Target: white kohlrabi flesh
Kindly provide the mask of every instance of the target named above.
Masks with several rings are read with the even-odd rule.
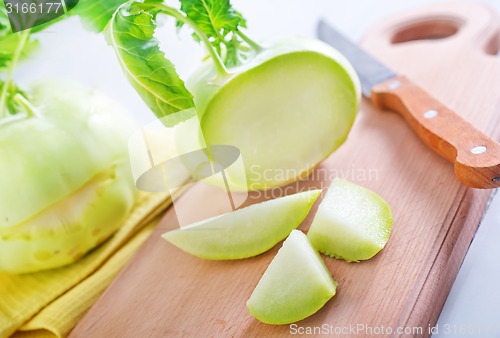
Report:
[[[209,59],[186,83],[188,89],[192,92],[201,120],[202,131],[207,145],[227,144],[239,147],[245,164],[246,181],[241,182],[229,171],[229,179],[242,190],[252,190],[269,188],[286,184],[305,176],[345,141],[355,118],[360,97],[359,83],[353,68],[341,54],[329,46],[317,40],[295,37],[269,39],[262,42],[263,49],[250,62],[232,70],[232,75],[213,80],[217,75],[213,62]]]

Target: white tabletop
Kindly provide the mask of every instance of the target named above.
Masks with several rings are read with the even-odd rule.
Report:
[[[111,48],[107,46],[102,35],[97,35],[86,32],[80,25],[78,18],[74,17],[54,25],[50,29],[39,34],[43,50],[36,60],[26,62],[16,75],[17,80],[21,82],[50,77],[59,77],[72,79],[86,85],[96,87],[123,104],[140,122],[149,122],[155,118],[125,79]],[[497,260],[500,254],[500,193],[491,203],[471,246],[438,321],[439,337],[464,335],[468,333],[475,337],[500,337],[500,264]],[[316,24],[320,17],[327,19],[353,40],[359,40],[367,29],[376,22],[391,14],[424,4],[435,3],[435,0],[301,0],[233,0],[234,7],[244,14],[248,24],[250,36],[257,38],[272,35],[282,35],[295,34],[314,37]],[[168,24],[157,34],[163,42],[161,46],[177,67],[179,74],[186,76],[203,54],[194,42],[183,32],[180,41]],[[500,0],[475,0],[489,5],[500,12]]]

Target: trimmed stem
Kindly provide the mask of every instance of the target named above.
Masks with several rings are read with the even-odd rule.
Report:
[[[222,61],[220,57],[214,49],[212,45],[203,32],[198,26],[197,24],[177,10],[168,6],[161,4],[156,6],[161,9],[163,13],[167,14],[182,22],[187,24],[194,30],[197,35],[205,45],[216,67],[219,76],[228,76],[229,74]]]
[[[15,51],[12,59],[9,65],[7,77],[1,92],[0,99],[0,119],[7,116],[6,108],[6,104],[7,96],[8,89],[12,80],[14,69],[19,60],[21,53],[28,38],[30,33],[30,28],[21,33],[21,39]]]
[[[14,97],[15,102],[20,105],[23,106],[26,111],[27,115],[28,118],[33,117],[38,117],[39,115],[35,107],[31,105],[31,103],[22,95],[18,93]]]
[[[237,33],[242,39],[244,41],[257,53],[261,52],[263,49],[263,47],[262,46],[251,39],[242,32],[239,30],[238,29]]]

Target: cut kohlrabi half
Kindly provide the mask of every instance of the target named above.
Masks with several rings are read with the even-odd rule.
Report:
[[[354,121],[360,100],[360,84],[356,73],[345,57],[325,43],[310,38],[292,37],[269,38],[257,43],[244,34],[245,20],[228,2],[218,2],[207,6],[203,1],[182,1],[180,10],[159,2],[126,2],[115,12],[108,27],[109,40],[129,81],[152,110],[160,119],[178,112],[195,107],[201,124],[200,144],[189,151],[220,146],[232,146],[239,149],[245,173],[241,175],[240,166],[226,169],[227,180],[234,189],[244,191],[265,189],[283,185],[303,178],[345,141]],[[175,70],[174,66],[165,56],[154,36],[158,14],[166,14],[176,19],[179,26],[191,26],[197,40],[203,43],[209,55],[184,83]],[[190,144],[194,139],[187,135],[182,143]],[[206,183],[224,187],[220,180]]]
[[[228,144],[239,148],[245,165],[246,180],[240,182],[229,173],[229,177],[244,190],[264,189],[286,184],[308,175],[319,163],[333,152],[345,141],[356,116],[359,98],[359,86],[357,76],[348,62],[340,53],[319,41],[305,38],[290,37],[263,41],[264,50],[252,61],[234,70],[234,75],[213,81],[215,74],[214,66],[202,65],[200,71],[194,73],[185,85],[192,92],[201,120],[202,131],[207,145]]]

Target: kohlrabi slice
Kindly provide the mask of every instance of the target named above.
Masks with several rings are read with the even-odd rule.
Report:
[[[316,214],[308,233],[308,238],[315,248],[325,254],[348,261],[356,261],[369,259],[379,252],[388,241],[392,224],[392,215],[390,207],[381,197],[372,191],[350,182],[336,178],[332,183]]]
[[[264,49],[250,62],[233,70],[235,74],[213,81],[217,71],[210,59],[185,84],[193,94],[207,145],[227,144],[240,148],[246,171],[246,180],[239,183],[242,190],[264,189],[282,185],[306,176],[315,166],[339,147],[346,139],[356,115],[360,95],[358,79],[347,60],[334,49],[316,40],[292,37],[263,41]],[[229,179],[238,182],[228,171]]]
[[[247,308],[253,316],[264,323],[273,324],[289,324],[303,319],[313,314],[323,307],[325,303],[335,295],[337,284],[333,279],[317,251],[313,248],[304,234],[298,230],[293,230],[263,275],[247,302]]]
[[[181,249],[196,256],[207,259],[219,260],[240,259],[255,256],[268,250],[284,238],[304,220],[314,202],[320,194],[321,190],[312,190],[282,197],[252,205],[244,208],[196,223],[186,227],[168,232],[163,235],[165,239]]]

